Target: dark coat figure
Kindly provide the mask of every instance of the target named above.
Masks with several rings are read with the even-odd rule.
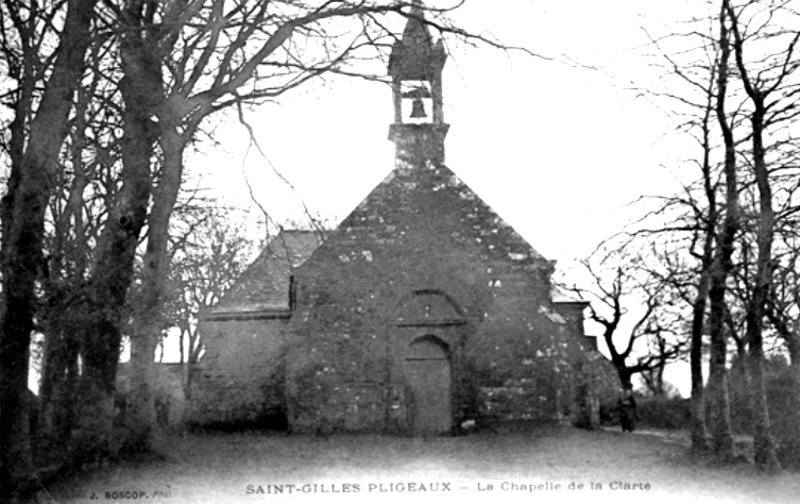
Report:
[[[636,403],[632,393],[626,393],[626,395],[618,400],[618,406],[620,423],[622,431],[633,432],[635,428],[636,412]]]

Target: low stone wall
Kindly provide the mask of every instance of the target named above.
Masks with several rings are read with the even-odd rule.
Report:
[[[200,329],[206,341],[206,353],[196,367],[192,382],[192,393],[187,421],[192,425],[199,426],[226,424],[233,425],[251,425],[264,428],[279,427],[281,423],[285,424],[284,371],[282,352],[283,346],[283,328],[285,324],[282,320],[254,320],[205,321]]]
[[[181,427],[185,419],[187,404],[184,387],[183,368],[180,363],[155,363],[155,385],[154,396],[157,423],[161,428],[177,429]],[[127,408],[127,396],[130,392],[130,368],[129,363],[121,363],[118,369],[117,377],[116,424],[123,424],[125,412]]]

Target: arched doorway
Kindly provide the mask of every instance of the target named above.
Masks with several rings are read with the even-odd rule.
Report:
[[[430,335],[415,339],[408,347],[405,362],[405,368],[411,403],[410,420],[413,435],[437,435],[451,432],[453,420],[452,409],[452,389],[451,366],[447,345],[437,337]]]

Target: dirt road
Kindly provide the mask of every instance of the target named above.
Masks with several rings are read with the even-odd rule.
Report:
[[[689,460],[684,447],[668,438],[639,434],[623,434],[615,432],[587,432],[565,427],[552,426],[477,433],[460,437],[428,439],[358,435],[325,438],[287,435],[243,434],[194,435],[166,439],[164,444],[165,460],[122,464],[102,468],[69,482],[54,484],[42,491],[42,496],[54,503],[76,503],[144,501],[150,503],[290,503],[455,502],[596,503],[783,502],[800,503],[800,475],[789,473],[772,476],[760,474],[750,466],[714,467],[707,462]]]

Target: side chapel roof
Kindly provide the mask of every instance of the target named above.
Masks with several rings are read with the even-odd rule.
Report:
[[[257,258],[222,297],[205,317],[211,319],[220,319],[245,316],[261,316],[288,312],[290,308],[290,280],[294,270],[308,259],[321,242],[320,234],[314,231],[284,230],[270,240],[268,244]]]
[[[578,295],[563,288],[557,285],[553,285],[551,289],[551,296],[552,302],[560,304],[590,305],[589,300],[584,299]]]

